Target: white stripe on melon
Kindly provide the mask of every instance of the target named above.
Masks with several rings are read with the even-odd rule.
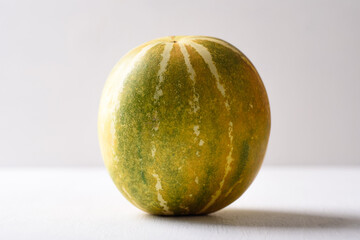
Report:
[[[207,48],[200,44],[190,41],[189,40],[189,45],[195,49],[203,59],[208,66],[212,74],[215,78],[217,88],[221,94],[225,99],[225,106],[227,111],[230,112],[230,106],[226,95],[226,91],[224,85],[220,82],[220,78],[217,69],[210,53]],[[228,128],[229,146],[230,150],[226,158],[226,162],[225,171],[224,175],[219,185],[219,189],[211,197],[211,199],[206,206],[199,211],[199,213],[205,212],[208,208],[212,206],[220,196],[225,180],[231,169],[231,163],[235,160],[232,156],[233,150],[233,134],[232,136],[233,128],[233,124],[230,120],[228,124]]]
[[[160,68],[157,75],[159,79],[158,83],[156,84],[156,88],[154,96],[155,103],[157,103],[159,99],[163,94],[161,87],[161,83],[162,84],[164,80],[163,73],[165,72],[170,59],[170,54],[173,47],[173,43],[166,43],[162,55],[162,59],[160,63]],[[160,179],[158,175],[154,173],[153,176],[156,178],[157,182],[156,187],[158,199],[160,205],[163,209],[163,214],[172,214],[172,213],[167,205],[167,203],[163,198],[160,192],[158,191],[162,190]],[[157,114],[158,114],[156,110],[155,109],[154,116],[155,122],[155,126],[152,130],[155,132],[158,131],[160,122],[158,121]],[[152,156],[155,162],[156,159],[156,147],[154,142],[152,140],[152,148],[151,146]],[[154,133],[152,135],[154,136]]]

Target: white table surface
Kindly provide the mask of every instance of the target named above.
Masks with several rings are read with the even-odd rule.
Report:
[[[207,216],[193,217],[159,217],[146,214],[134,207],[118,192],[104,168],[67,169],[37,168],[20,169],[12,168],[0,168],[0,240],[17,239],[118,239],[236,239],[360,239],[360,167],[333,167],[329,168],[317,167],[263,167],[258,176],[245,194],[233,204],[218,212]]]

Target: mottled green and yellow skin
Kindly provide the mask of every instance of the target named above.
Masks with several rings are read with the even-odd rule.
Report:
[[[183,36],[157,39],[144,44],[132,50],[119,61],[110,74],[104,88],[100,105],[98,127],[101,150],[107,168],[116,186],[129,201],[139,208],[151,214],[164,215],[191,215],[212,213],[228,205],[240,197],[253,181],[261,166],[268,142],[270,130],[270,109],[266,91],[259,75],[248,59],[238,50],[228,43],[216,38],[200,36]]]

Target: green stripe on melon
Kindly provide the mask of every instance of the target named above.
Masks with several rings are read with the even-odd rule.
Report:
[[[219,39],[200,36],[170,37],[154,40],[130,51],[113,69],[105,85],[100,105],[98,125],[100,144],[105,163],[115,184],[127,199],[140,209],[153,214],[168,215],[206,214],[223,208],[238,198],[248,187],[255,177],[262,163],[270,133],[270,110],[266,91],[260,77],[251,63],[241,52],[231,45]]]

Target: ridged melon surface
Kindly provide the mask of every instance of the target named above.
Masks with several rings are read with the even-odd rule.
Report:
[[[130,51],[114,67],[108,78],[102,94],[99,113],[98,128],[101,150],[105,164],[116,186],[129,201],[139,208],[151,214],[164,215],[180,215],[203,214],[214,212],[228,205],[240,197],[252,182],[261,166],[267,146],[270,130],[270,110],[267,94],[261,79],[254,67],[244,54],[228,43],[216,38],[201,36],[183,36],[157,39],[144,44]]]

